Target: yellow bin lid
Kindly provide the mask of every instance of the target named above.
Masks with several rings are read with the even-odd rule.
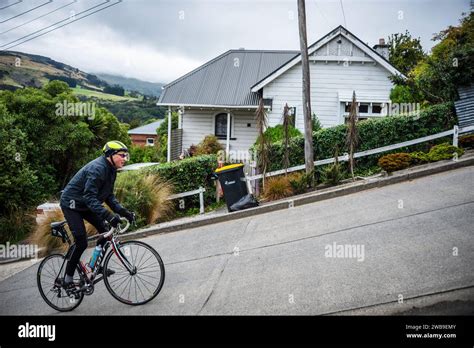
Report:
[[[217,173],[231,169],[242,167],[245,166],[242,164],[231,164],[233,165],[228,165],[217,169],[216,168],[215,173]]]

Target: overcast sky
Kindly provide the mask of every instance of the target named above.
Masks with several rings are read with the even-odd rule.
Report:
[[[63,20],[59,25],[69,23],[63,27],[15,47],[11,50],[43,55],[91,73],[109,73],[154,82],[169,82],[228,50],[241,48],[254,49],[299,50],[297,0],[126,0],[75,22],[73,20],[114,3],[119,0],[75,0],[22,0],[0,0],[0,49],[10,48],[6,44]],[[470,0],[306,0],[308,40],[309,45],[339,25],[343,25],[371,47],[382,37],[386,39],[390,34],[409,30],[413,36],[420,37],[424,49],[428,51],[435,43],[431,41],[433,34],[451,25],[458,25],[462,12],[469,12]],[[72,4],[28,24],[23,24],[69,3]],[[20,14],[37,6],[41,6],[25,14]],[[79,13],[97,5],[96,9]]]

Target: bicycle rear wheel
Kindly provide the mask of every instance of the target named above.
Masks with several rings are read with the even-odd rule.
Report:
[[[37,273],[37,283],[39,291],[42,297],[48,305],[58,311],[65,312],[70,311],[79,306],[83,299],[84,295],[85,294],[81,293],[79,299],[69,297],[66,293],[66,290],[61,287],[61,282],[65,274],[66,265],[63,266],[61,271],[64,260],[64,255],[60,254],[52,254],[44,259],[40,264]],[[78,283],[80,280],[79,274],[75,273],[74,282]]]
[[[165,277],[165,271],[163,262],[157,251],[147,244],[139,241],[128,241],[120,244],[118,251],[123,258],[127,259],[130,264],[135,268],[135,272],[131,274],[117,256],[111,257],[116,254],[112,251],[107,255],[104,264],[104,280],[106,287],[113,297],[123,303],[130,305],[139,305],[147,303],[157,296],[163,285]],[[107,270],[111,270],[116,272],[110,276]]]

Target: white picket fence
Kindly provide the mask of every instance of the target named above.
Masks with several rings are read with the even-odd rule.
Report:
[[[419,138],[404,142],[355,153],[353,157],[357,158],[372,155],[420,143],[435,139],[453,135],[452,145],[458,146],[458,135],[464,133],[474,131],[474,126],[466,127],[460,129],[456,124],[453,129],[432,135]],[[285,169],[270,172],[265,174],[265,177],[269,177],[282,174],[305,169],[305,165],[304,164]],[[321,160],[315,161],[313,165],[318,166],[328,164],[335,162],[335,158],[328,158]],[[263,174],[247,176],[246,179],[250,188],[250,181],[255,181],[263,178]],[[349,161],[349,156],[347,153],[341,156],[338,156],[338,161]]]

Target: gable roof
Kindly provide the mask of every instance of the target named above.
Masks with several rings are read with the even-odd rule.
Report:
[[[135,134],[140,135],[138,134],[149,135],[157,135],[156,130],[164,120],[162,119],[139,127],[137,127],[128,131],[128,134]]]
[[[308,55],[310,55],[339,35],[341,35],[354,44],[366,54],[394,75],[400,75],[404,78],[406,77],[399,71],[387,60],[353,34],[346,29],[341,24],[339,26],[308,47]],[[252,92],[256,92],[294,66],[300,62],[301,62],[301,54],[299,53],[283,65],[279,67],[256,83],[251,88]]]
[[[238,49],[240,50],[230,50],[215,58],[194,70],[163,87],[164,89],[159,98],[158,105],[184,105],[243,106],[258,106],[258,94],[250,90],[254,84],[298,54],[298,51],[252,50]]]

